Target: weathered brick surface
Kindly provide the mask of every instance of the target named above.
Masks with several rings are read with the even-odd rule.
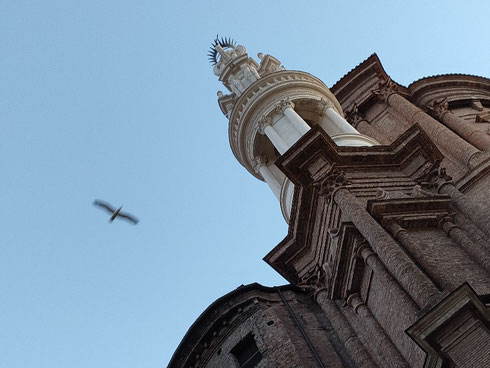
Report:
[[[397,290],[386,288],[382,278],[374,275],[372,279],[367,301],[367,305],[378,322],[385,330],[387,334],[392,340],[406,359],[413,367],[417,367],[421,366],[425,355],[421,349],[414,343],[404,331],[416,320],[413,310],[409,309]]]
[[[231,351],[246,336],[252,333],[262,358],[256,367],[369,367],[436,367],[446,361],[457,367],[487,367],[490,342],[490,312],[478,295],[490,294],[490,278],[487,261],[479,261],[478,255],[490,250],[490,135],[490,79],[464,75],[449,75],[424,78],[405,88],[389,80],[376,55],[372,55],[331,88],[345,111],[356,111],[363,118],[358,130],[388,145],[371,147],[338,147],[320,127],[314,126],[274,163],[295,184],[296,190],[288,236],[263,258],[291,283],[301,287],[282,287],[287,306],[275,289],[254,284],[242,287],[221,298],[210,306],[189,330],[170,363],[170,368],[219,367],[234,368],[239,366]],[[434,205],[441,194],[447,194],[445,208]],[[315,109],[308,109],[308,120],[319,121]],[[395,202],[394,198],[412,198],[413,202]],[[376,201],[384,195],[388,202]],[[478,246],[478,251],[472,252],[473,243]],[[376,211],[368,206],[376,202]],[[459,228],[450,232],[455,223]],[[397,208],[403,205],[405,213]]]
[[[282,288],[284,297],[297,321],[277,294],[277,289],[263,287],[257,284],[252,284],[232,292],[224,303],[216,301],[209,312],[202,315],[185,338],[168,367],[207,367],[218,368],[223,367],[238,368],[239,364],[231,350],[251,333],[263,359],[257,364],[257,368],[273,367],[284,368],[319,367],[311,348],[305,339],[308,338],[322,363],[329,367],[355,367],[343,343],[338,337],[337,333],[329,322],[329,316],[324,314],[311,297],[297,290]],[[305,335],[301,333],[299,325],[303,328]],[[227,316],[224,320],[221,316]]]
[[[410,232],[410,236],[414,239],[414,243],[418,246],[411,255],[417,262],[433,279],[439,287],[443,290],[451,291],[465,282],[467,282],[480,294],[486,294],[490,293],[490,280],[488,274],[477,264],[449,237],[442,230],[430,229],[418,229]]]

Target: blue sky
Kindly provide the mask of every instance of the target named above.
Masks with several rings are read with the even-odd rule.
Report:
[[[288,232],[276,200],[265,184],[254,179],[234,158],[228,144],[227,123],[216,102],[216,90],[225,90],[218,82],[207,59],[207,49],[217,33],[235,38],[254,57],[259,51],[279,58],[287,69],[299,69],[316,75],[330,86],[375,51],[392,79],[405,85],[421,77],[452,72],[490,76],[489,19],[490,3],[483,1],[410,1],[337,1],[269,1],[265,2],[195,1],[53,0],[43,1],[3,0],[0,4],[0,207],[0,366],[12,368],[29,367],[151,368],[165,366],[190,325],[211,302],[240,285],[256,281],[269,286],[285,282],[261,260]],[[108,216],[91,205],[95,197],[123,206],[141,219],[137,227],[124,222],[108,223]]]

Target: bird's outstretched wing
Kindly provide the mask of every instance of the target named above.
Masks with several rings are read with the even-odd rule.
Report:
[[[94,206],[100,207],[111,213],[111,214],[115,212],[116,209],[114,208],[109,204],[105,202],[99,200],[95,200],[93,203]]]
[[[125,219],[129,221],[134,224],[136,224],[140,221],[137,218],[132,215],[131,215],[128,213],[123,212],[119,212],[118,217],[124,218]]]

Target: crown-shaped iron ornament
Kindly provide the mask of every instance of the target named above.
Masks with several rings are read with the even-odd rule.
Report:
[[[221,40],[218,35],[217,35],[212,44],[208,53],[208,58],[212,65],[216,65],[218,62],[218,51],[216,47],[218,44],[221,48],[225,49],[228,48],[233,48],[236,46],[236,42],[231,38],[221,37]]]

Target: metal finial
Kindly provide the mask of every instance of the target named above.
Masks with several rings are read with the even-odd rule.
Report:
[[[217,35],[212,44],[208,53],[208,58],[212,65],[216,65],[218,61],[218,51],[216,47],[219,45],[221,48],[226,49],[234,48],[236,46],[236,42],[231,38],[221,37],[220,39],[218,35]]]

